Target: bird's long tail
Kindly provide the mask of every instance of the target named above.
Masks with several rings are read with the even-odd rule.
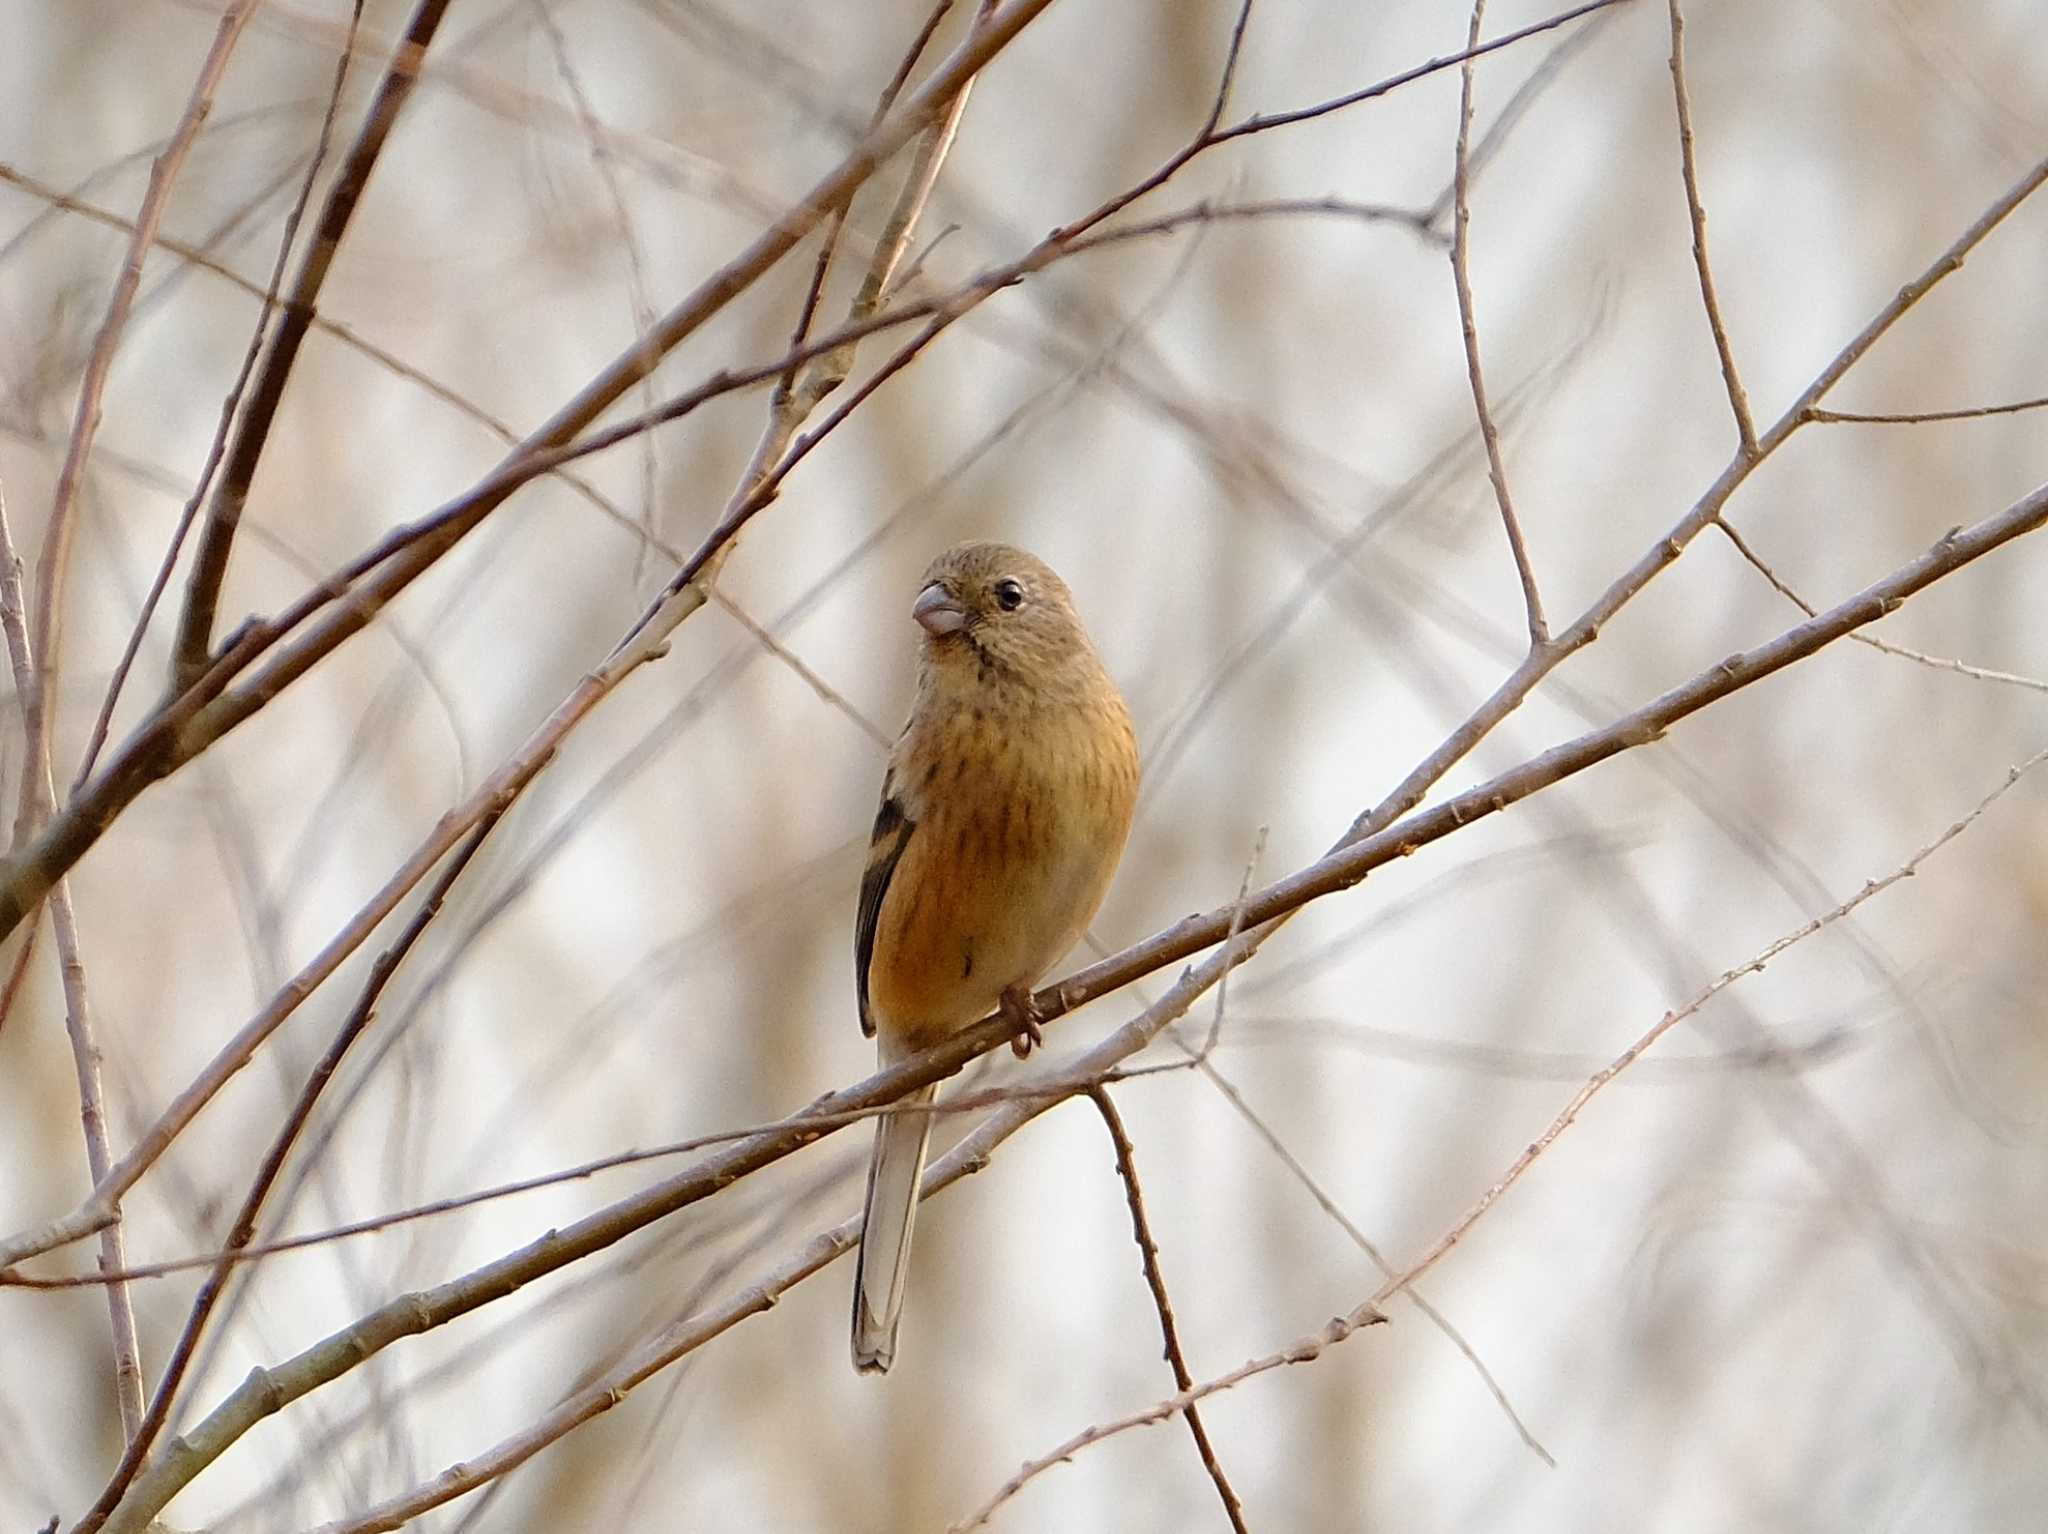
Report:
[[[917,1110],[935,1100],[938,1088],[936,1083],[907,1095],[901,1102],[912,1111],[891,1114],[879,1119],[869,1174],[862,1237],[853,1294],[851,1344],[854,1366],[861,1372],[886,1372],[893,1360],[907,1274],[920,1185],[931,1130],[932,1114]]]

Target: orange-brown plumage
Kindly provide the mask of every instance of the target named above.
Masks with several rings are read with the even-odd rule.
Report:
[[[1102,903],[1127,834],[1138,787],[1138,753],[1127,710],[1087,638],[1063,582],[1034,556],[998,543],[969,543],[943,553],[929,569],[912,613],[925,629],[915,705],[891,758],[862,889],[856,941],[860,1018],[887,1064],[973,1022],[1027,991],[1073,944]],[[889,1367],[930,1116],[913,1111],[879,1122],[855,1296],[854,1356],[863,1371]]]

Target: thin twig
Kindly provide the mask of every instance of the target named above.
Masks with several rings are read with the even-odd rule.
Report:
[[[1915,874],[1927,859],[1965,831],[2029,772],[2048,759],[2048,750],[2042,750],[2008,771],[2004,778],[1971,809],[1891,871],[1869,881],[1848,899],[1781,936],[1747,961],[1721,973],[1678,1008],[1668,1012],[1582,1086],[1540,1135],[1530,1143],[1459,1221],[1434,1242],[1404,1273],[1384,1287],[1374,1299],[1389,1298],[1436,1265],[1578,1117],[1586,1104],[1678,1023],[1693,1016],[1718,994],[1746,976],[1758,972],[1787,949],[1839,921],[1878,894]]]
[[[587,142],[591,161],[605,192],[614,229],[625,256],[628,300],[635,333],[651,333],[657,316],[649,292],[640,243],[616,165],[601,130],[601,123],[574,65],[567,39],[548,0],[530,0],[548,42],[557,68]],[[656,537],[655,507],[658,473],[657,445],[651,435],[641,445],[641,514],[632,572],[633,584],[639,585],[646,556]],[[645,407],[652,407],[655,395],[651,368],[639,385]]]
[[[1461,66],[1460,117],[1455,149],[1453,235],[1450,256],[1469,382],[1488,466],[1488,474],[1521,585],[1531,653],[1541,652],[1549,643],[1549,631],[1531,561],[1509,489],[1498,429],[1489,408],[1481,363],[1469,269],[1469,173],[1470,135],[1474,112],[1475,60],[1486,0],[1474,0],[1468,32],[1467,55]]]
[[[1135,1427],[1166,1421],[1209,1396],[1228,1390],[1245,1379],[1284,1365],[1312,1362],[1363,1328],[1384,1323],[1384,1315],[1362,1306],[1345,1316],[1334,1318],[1322,1328],[1290,1345],[1283,1353],[1251,1361],[1229,1373],[1180,1392],[1142,1412],[1084,1429],[1042,1457],[1027,1462],[977,1510],[948,1527],[946,1534],[963,1534],[986,1523],[998,1508],[1044,1471],[1066,1462],[1088,1446]]]
[[[1218,1068],[1213,1059],[1190,1057],[1189,1061],[1247,1124],[1324,1212],[1382,1274],[1391,1278],[1396,1271],[1380,1249],[1350,1217],[1266,1121],[1251,1106],[1235,1083]],[[1466,1361],[1522,1443],[1549,1468],[1556,1468],[1556,1459],[1529,1426],[1494,1373],[1459,1327],[1417,1288],[1404,1289],[1404,1295]],[[1174,1031],[1168,1037],[1185,1052],[1188,1044]]]
[[[385,1230],[515,1196],[587,1179],[607,1171],[652,1162],[794,1129],[812,1131],[837,1128],[887,1116],[914,1115],[941,1117],[975,1114],[1011,1102],[1061,1100],[1098,1086],[1192,1069],[1192,1060],[1153,1067],[1111,1070],[1080,1083],[1065,1079],[1046,1089],[1026,1084],[962,1092],[930,1103],[885,1102],[866,1107],[826,1112],[809,1110],[777,1120],[713,1132],[655,1146],[611,1153],[576,1165],[298,1235],[135,1265],[119,1272],[41,1277],[10,1269],[0,1270],[0,1287],[44,1291],[97,1287],[116,1280],[148,1280],[213,1266],[224,1259],[237,1265]]]
[[[33,634],[24,633],[22,659],[35,656],[34,692],[48,708],[60,696],[63,601],[75,523],[74,509],[100,419],[106,383],[140,283],[143,265],[186,157],[213,103],[213,96],[243,30],[256,8],[255,0],[232,0],[220,17],[213,40],[176,127],[155,161],[127,250],[81,380],[73,425],[55,490],[38,563]],[[72,945],[61,957],[67,997],[67,1022],[79,1084],[88,1162],[97,1186],[108,1158],[99,1087],[99,1057],[85,1000],[74,916],[66,893],[58,936]],[[125,1285],[108,1289],[114,1336],[117,1393],[125,1429],[140,1418],[140,1372],[132,1311]],[[40,837],[54,804],[50,720],[44,715],[40,740],[33,740],[24,777],[23,806],[29,834]],[[116,1270],[125,1267],[116,1209],[101,1222],[101,1261]],[[20,914],[25,915],[45,895],[59,900],[59,880],[53,877]],[[18,962],[25,975],[31,935]],[[17,833],[18,856],[27,854]]]
[[[792,438],[817,406],[844,383],[854,361],[862,327],[874,321],[927,206],[962,119],[975,77],[969,74],[919,137],[913,161],[839,332],[847,338],[831,346],[806,346],[851,203],[837,209],[826,231],[792,338],[792,350],[811,353],[800,374],[796,361],[774,371],[776,382],[760,437],[721,514],[718,527],[725,531],[709,554],[688,559],[643,616],[643,624],[687,601],[689,592],[713,589],[747,515],[772,500]],[[876,107],[874,126],[883,123],[944,12],[935,9],[912,40]],[[977,26],[993,12],[993,0],[983,0],[976,13]],[[871,387],[854,396],[856,404],[865,399]],[[630,631],[620,650],[632,645],[634,633]]]
[[[321,659],[375,619],[384,607],[472,531],[525,480],[510,467],[571,439],[642,378],[647,370],[748,288],[827,216],[847,202],[875,169],[946,110],[957,90],[1053,2],[1049,0],[1012,0],[969,35],[896,112],[843,158],[805,197],[663,317],[654,335],[637,340],[529,436],[487,482],[488,492],[462,498],[461,513],[438,521],[429,535],[404,539],[402,549],[353,588],[354,576],[325,582],[291,608],[287,623],[245,624],[207,667],[204,689],[195,681],[151,717],[31,847],[12,859],[0,877],[0,938],[11,932],[52,881],[71,866],[135,797],[264,707]],[[704,603],[693,583],[737,529],[731,526],[638,621],[607,662],[558,707],[541,733],[569,730],[639,665],[664,651],[668,635]],[[232,697],[220,696],[223,685],[306,616],[336,603],[300,642],[286,649]],[[502,769],[509,776],[539,769],[532,752],[552,752],[554,743],[530,736],[525,759]]]
[[[73,511],[101,414],[105,384],[141,278],[143,264],[182,166],[213,104],[213,96],[244,28],[258,7],[257,0],[231,0],[221,14],[214,37],[179,122],[162,153],[156,158],[127,252],[81,382],[72,433],[59,475],[39,560],[32,646],[41,667],[44,695],[53,700],[61,694],[62,601],[74,523]]]
[[[1748,398],[1738,372],[1726,327],[1721,313],[1709,259],[1706,233],[1707,217],[1699,187],[1695,140],[1684,60],[1684,22],[1680,0],[1669,0],[1669,25],[1671,41],[1669,68],[1672,79],[1681,153],[1681,168],[1692,238],[1692,254],[1697,273],[1704,309],[1718,356],[1727,396],[1738,430],[1740,452],[1753,457],[1759,448]]]
[[[619,1404],[633,1388],[739,1323],[772,1307],[782,1294],[854,1246],[859,1222],[850,1219],[812,1239],[767,1275],[708,1310],[678,1321],[609,1373],[487,1451],[469,1457],[426,1482],[341,1521],[324,1525],[316,1534],[367,1534],[398,1529],[407,1521],[504,1475],[583,1423]],[[1029,1095],[1003,1105],[927,1171],[921,1194],[926,1198],[986,1166],[994,1150],[1050,1105],[1085,1091],[1115,1065],[1142,1049],[1216,982],[1218,970],[1239,961],[1227,952],[1212,955],[1181,978],[1156,1002],[1065,1068],[1033,1079]],[[261,1390],[246,1384],[185,1438],[195,1457],[212,1458],[248,1425],[285,1403],[269,1399],[276,1388],[302,1393],[307,1372],[346,1365],[343,1353],[314,1349],[266,1374]],[[983,1052],[1007,1041],[1008,1025],[994,1019]],[[892,1101],[907,1085],[886,1094]]]
[[[1185,1358],[1159,1260],[1159,1251],[1149,1226],[1131,1144],[1123,1122],[1106,1089],[1099,1086],[1088,1092],[1112,1140],[1118,1173],[1124,1187],[1144,1275],[1160,1322],[1165,1354],[1178,1389],[1185,1392],[1195,1382]],[[1238,1534],[1248,1534],[1243,1507],[1216,1456],[1204,1424],[1195,1405],[1191,1402],[1183,1413],[1204,1468],[1214,1484],[1232,1529]]]
[[[1859,632],[1849,637],[1871,649],[1925,666],[1978,680],[2018,687],[2037,692],[2048,692],[2048,680],[1972,665],[1957,659],[1933,655],[1884,640],[1875,635]],[[1817,611],[1766,562],[1734,525],[1725,518],[1717,518],[1715,525],[1739,553],[1773,588],[1809,617]]]
[[[2000,404],[1906,413],[1859,413],[1810,408],[1804,414],[1804,420],[1815,423],[1842,424],[1924,424],[1988,418],[2048,408],[2048,395]]]
[[[1243,929],[1244,903],[1266,847],[1268,827],[1260,826],[1252,853],[1246,864],[1233,912],[1231,925],[1224,938],[1226,946],[1236,943]],[[1217,987],[1216,1003],[1207,1035],[1195,1058],[1204,1061],[1215,1049],[1219,1041],[1225,1017],[1229,979],[1227,972]]]
[[[1220,143],[1312,120],[1376,99],[1419,79],[1473,59],[1482,58],[1629,0],[1584,0],[1586,2],[1467,49],[1435,57],[1367,87],[1305,107],[1249,117],[1228,128],[1213,130],[1209,142]]]

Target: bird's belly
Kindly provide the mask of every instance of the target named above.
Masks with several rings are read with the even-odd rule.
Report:
[[[1001,827],[939,821],[918,828],[925,845],[906,849],[906,865],[913,851],[923,853],[918,869],[899,867],[881,912],[870,978],[870,998],[879,1023],[899,1047],[921,1047],[989,1014],[1010,986],[1035,982],[1074,942],[1102,899],[1113,863],[1100,849],[1104,840],[1078,825],[1047,827],[1029,838],[1000,835]]]

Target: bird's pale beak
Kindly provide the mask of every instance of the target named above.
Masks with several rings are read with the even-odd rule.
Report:
[[[940,638],[959,632],[967,624],[968,616],[965,608],[941,583],[933,582],[921,591],[911,610],[912,617],[934,638]]]

